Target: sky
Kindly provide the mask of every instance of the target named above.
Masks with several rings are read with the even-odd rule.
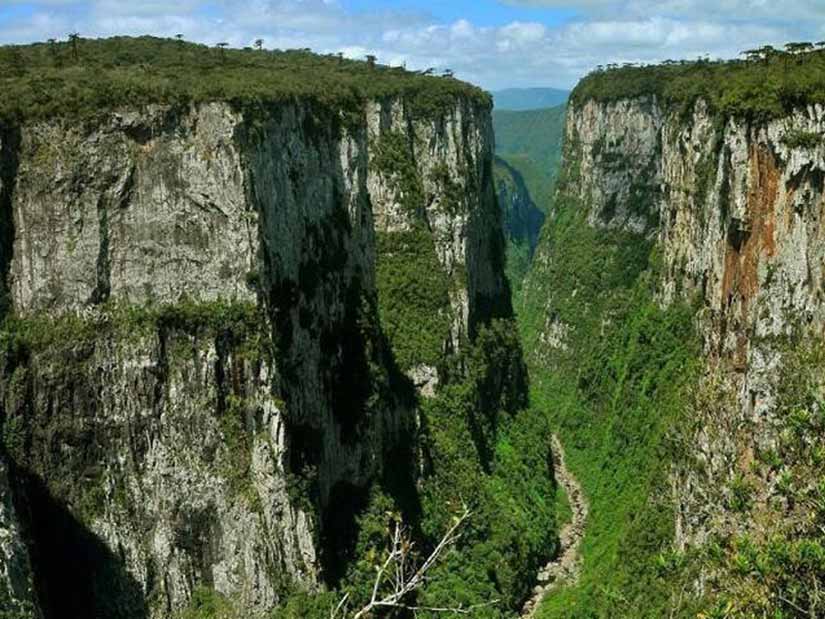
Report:
[[[185,39],[210,44],[223,41],[243,48],[260,37],[268,48],[310,48],[321,53],[341,52],[355,59],[374,53],[382,64],[405,65],[411,69],[453,69],[458,77],[491,89],[542,86],[572,88],[578,79],[599,64],[659,61],[704,56],[727,58],[758,45],[825,40],[825,0],[278,0],[0,0],[0,43],[23,43],[51,38],[64,39],[69,32],[77,31],[84,37],[151,34],[161,36],[185,35]]]

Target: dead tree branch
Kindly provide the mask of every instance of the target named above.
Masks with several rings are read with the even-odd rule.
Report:
[[[411,593],[420,589],[425,584],[429,572],[439,561],[447,549],[455,545],[460,538],[460,530],[472,514],[466,507],[463,513],[454,522],[431,553],[419,566],[415,567],[413,550],[415,546],[407,528],[400,523],[395,524],[392,533],[388,555],[381,565],[376,568],[376,574],[369,602],[351,615],[351,619],[365,619],[369,614],[378,609],[402,609],[414,612],[448,613],[466,616],[479,608],[497,604],[497,600],[472,606],[438,607],[414,606],[405,601]],[[348,614],[349,594],[346,594],[330,613],[330,619],[345,618]]]

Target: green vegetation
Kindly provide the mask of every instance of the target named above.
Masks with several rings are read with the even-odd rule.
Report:
[[[822,378],[825,367],[825,348],[820,341],[803,343],[797,341],[788,346],[779,382],[775,432],[778,439],[775,446],[758,451],[745,480],[742,473],[734,479],[731,508],[744,514],[740,517],[753,524],[738,533],[718,540],[702,553],[699,558],[707,574],[722,574],[708,582],[711,600],[700,615],[700,619],[749,619],[755,617],[790,619],[820,616],[822,611],[822,592],[825,585],[825,540],[821,529],[825,518],[825,450],[821,438],[825,433],[825,401]]]
[[[436,366],[443,358],[451,326],[450,292],[450,280],[437,258],[434,238],[426,223],[423,183],[413,156],[412,146],[402,133],[388,132],[381,136],[373,163],[374,169],[382,175],[403,210],[406,228],[389,232],[377,232],[376,282],[379,314],[383,331],[390,341],[396,361],[403,371],[422,365]]]
[[[234,619],[236,615],[230,602],[223,596],[211,589],[204,587],[199,587],[194,590],[188,607],[183,611],[179,613],[177,619]]]
[[[502,212],[504,229],[507,238],[506,273],[514,291],[518,290],[527,271],[538,240],[539,233],[545,216],[535,205],[520,173],[501,158],[496,157],[494,161],[494,174],[499,206]]]
[[[514,326],[508,321],[496,321],[481,329],[472,347],[452,360],[455,367],[464,367],[434,397],[421,401],[422,445],[427,470],[416,498],[417,510],[404,509],[393,498],[387,483],[373,486],[367,507],[359,518],[359,533],[353,562],[342,584],[342,592],[349,593],[354,608],[368,599],[375,576],[375,567],[383,562],[393,524],[401,520],[415,532],[422,556],[428,552],[466,505],[473,513],[458,546],[450,552],[415,601],[421,606],[472,605],[498,600],[498,604],[478,610],[474,617],[494,619],[511,616],[529,592],[536,570],[554,548],[553,499],[554,486],[548,462],[547,421],[543,412],[525,409],[524,370]],[[421,611],[418,616],[429,619],[441,615]],[[328,609],[320,608],[319,616],[328,616]]]
[[[686,391],[696,382],[700,350],[693,328],[693,308],[677,305],[662,310],[654,299],[655,252],[644,236],[618,230],[596,229],[586,223],[586,209],[573,198],[568,188],[575,182],[576,162],[570,160],[555,207],[556,217],[545,228],[535,266],[527,279],[519,313],[524,341],[537,342],[550,321],[558,324],[564,339],[562,348],[537,347],[530,360],[533,406],[547,412],[565,447],[568,466],[577,477],[590,503],[590,514],[582,546],[583,566],[579,584],[551,595],[538,612],[541,619],[643,617],[654,619],[669,616],[671,594],[679,578],[663,576],[660,558],[668,554],[674,534],[674,517],[668,500],[667,463],[679,457],[669,433],[679,427],[686,411]]]
[[[559,530],[572,521],[573,517],[572,507],[570,503],[569,498],[564,488],[559,485],[556,490],[555,508],[554,509],[557,526]]]
[[[660,65],[611,67],[591,73],[580,82],[571,95],[571,104],[578,107],[590,100],[606,102],[639,97],[656,97],[659,102],[675,107],[682,112],[688,112],[698,99],[704,99],[716,113],[748,118],[775,118],[783,115],[792,109],[825,102],[825,50],[791,53],[765,48],[751,53],[747,60],[713,61],[702,59],[692,62],[668,62]]]
[[[437,259],[432,236],[420,222],[412,230],[378,234],[377,285],[379,300],[379,312],[383,329],[390,341],[400,369],[406,370],[421,365],[435,366],[442,359],[450,328],[451,318],[449,299],[449,279]]]
[[[818,132],[796,130],[787,132],[781,139],[782,143],[791,149],[800,148],[813,149],[825,144],[825,136]]]
[[[155,331],[176,331],[195,336],[216,336],[225,333],[232,334],[237,344],[250,339],[255,339],[262,334],[262,317],[255,303],[229,301],[220,299],[212,302],[200,302],[184,299],[177,303],[170,304],[139,306],[128,304],[109,304],[100,306],[95,314],[87,317],[76,313],[66,313],[56,317],[46,314],[36,314],[23,317],[8,316],[0,327],[0,343],[7,355],[21,345],[33,353],[57,353],[81,348],[92,343],[102,334],[127,339],[141,337]]]
[[[565,106],[553,108],[519,112],[493,110],[493,120],[496,137],[496,157],[494,169],[500,204],[504,215],[505,231],[509,238],[507,250],[507,274],[515,293],[519,290],[522,281],[527,272],[536,247],[544,217],[550,211],[556,179],[561,163],[562,140],[564,131]],[[513,203],[515,197],[522,210],[516,210]]]
[[[434,77],[383,66],[331,56],[316,55],[307,50],[276,51],[216,49],[181,41],[148,37],[123,37],[95,40],[77,39],[73,41],[0,47],[0,89],[4,94],[0,107],[0,122],[12,123],[56,116],[86,119],[120,106],[134,107],[154,103],[184,105],[193,102],[224,100],[240,106],[257,106],[300,99],[324,107],[337,115],[342,109],[358,114],[363,100],[391,96],[404,96],[416,116],[431,117],[453,104],[457,96],[468,96],[480,105],[491,106],[490,96],[477,88],[448,77]]]
[[[465,342],[461,353],[450,353],[447,349],[452,318],[449,293],[453,283],[436,258],[434,237],[426,222],[422,180],[413,159],[412,148],[404,137],[390,132],[381,137],[374,164],[390,186],[403,210],[406,229],[378,234],[377,271],[378,308],[382,326],[400,368],[407,370],[423,363],[438,368],[441,384],[435,397],[420,400],[421,434],[418,438],[427,469],[414,496],[401,494],[387,481],[373,487],[367,506],[360,516],[353,560],[341,586],[355,606],[367,600],[378,564],[383,561],[392,524],[402,519],[415,532],[422,554],[432,547],[466,505],[473,513],[460,545],[433,574],[430,584],[420,593],[418,603],[425,606],[472,605],[498,600],[498,604],[478,610],[478,617],[496,618],[510,616],[526,597],[538,567],[554,547],[552,474],[548,466],[549,434],[543,413],[526,410],[526,372],[513,323],[499,320],[481,327],[473,342]],[[446,196],[443,207],[451,215],[463,208],[464,200],[445,169],[436,169],[432,175]]]
[[[562,105],[557,107],[521,112],[501,111],[493,110],[493,121],[496,138],[496,155],[520,172],[531,196],[539,208],[545,213],[549,211],[556,180],[561,165],[562,145],[564,130],[566,107]]]

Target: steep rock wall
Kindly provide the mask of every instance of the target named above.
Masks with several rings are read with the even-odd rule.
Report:
[[[42,514],[23,519],[44,614],[51,617],[70,598],[81,615],[167,617],[183,607],[198,586],[211,587],[254,616],[266,613],[287,587],[319,587],[337,542],[324,517],[332,501],[340,519],[354,516],[359,493],[380,473],[387,453],[414,429],[413,392],[396,368],[380,324],[376,302],[376,230],[386,229],[402,195],[389,192],[370,159],[384,131],[406,136],[425,190],[427,231],[441,266],[451,277],[449,327],[444,351],[470,336],[474,322],[495,314],[497,301],[507,295],[498,253],[500,230],[492,183],[489,109],[458,97],[447,110],[417,117],[401,99],[370,103],[357,122],[308,103],[243,111],[221,103],[114,112],[82,125],[47,120],[15,128],[4,141],[0,193],[4,222],[3,267],[16,327],[5,351],[2,396],[5,435],[17,437],[10,452],[20,472],[20,499]],[[60,584],[57,572],[82,543],[93,545],[85,569]],[[461,192],[460,210],[437,206]],[[62,525],[65,535],[55,536],[43,514]]]
[[[778,445],[777,390],[783,365],[795,342],[817,342],[825,327],[823,296],[825,146],[821,139],[825,120],[821,106],[810,106],[769,122],[716,115],[701,99],[688,111],[669,108],[652,96],[608,102],[589,100],[570,106],[567,119],[565,157],[566,181],[557,199],[582,205],[589,226],[623,235],[625,247],[652,246],[649,266],[656,275],[657,300],[663,308],[679,301],[696,304],[696,324],[705,352],[703,375],[696,388],[691,417],[678,438],[689,456],[672,469],[677,548],[685,549],[708,540],[714,535],[763,530],[758,515],[735,513],[737,484],[752,483],[756,505],[765,504],[777,481],[777,473],[755,473],[754,456]],[[548,312],[542,318],[536,354],[548,362],[566,352],[576,325]],[[553,265],[553,249],[548,246],[538,252],[539,269]],[[581,316],[591,314],[601,301],[588,298],[580,300]],[[601,317],[602,333],[611,329],[610,314]],[[630,256],[617,255],[614,259],[631,261]]]

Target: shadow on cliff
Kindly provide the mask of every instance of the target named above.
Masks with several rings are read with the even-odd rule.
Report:
[[[13,196],[19,164],[18,152],[21,138],[19,129],[6,129],[0,124],[0,278],[0,320],[4,319],[10,307],[10,299],[7,282],[12,258],[14,236]]]
[[[116,555],[91,531],[72,514],[62,502],[53,496],[41,478],[13,466],[16,492],[23,516],[33,568],[36,591],[44,619],[86,618],[91,619],[146,619],[149,615],[142,587],[125,569],[123,558]]]

